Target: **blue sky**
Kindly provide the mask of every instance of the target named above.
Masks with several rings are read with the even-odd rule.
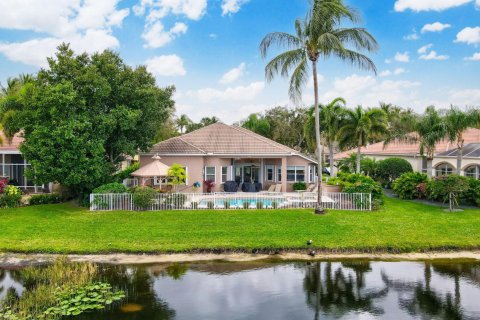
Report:
[[[25,72],[33,73],[46,63],[45,57],[52,55],[56,46],[63,41],[70,42],[76,51],[92,52],[109,48],[119,52],[126,62],[132,65],[146,64],[161,86],[173,84],[177,87],[177,114],[185,113],[195,120],[214,115],[229,123],[240,120],[253,112],[259,112],[277,105],[294,106],[287,98],[287,79],[278,79],[270,83],[265,83],[264,74],[265,60],[261,59],[258,48],[260,41],[268,32],[279,31],[292,32],[295,18],[304,18],[310,0],[48,0],[0,0],[0,80],[3,84],[7,78]],[[461,106],[480,104],[480,0],[347,0],[347,4],[358,9],[363,18],[362,24],[376,37],[380,45],[380,51],[371,55],[379,71],[377,75],[360,71],[333,59],[320,62],[319,68],[321,101],[326,102],[338,96],[346,97],[348,105],[376,106],[380,101],[392,103],[422,111],[428,104],[443,107],[453,104]],[[303,104],[312,103],[313,89],[306,85]]]

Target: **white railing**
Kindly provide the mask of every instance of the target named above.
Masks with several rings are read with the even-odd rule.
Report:
[[[276,209],[315,208],[317,201],[317,194],[304,192],[296,193],[273,193],[262,192],[258,193],[160,193],[156,195],[147,208],[141,208],[135,204],[133,195],[129,193],[117,194],[90,194],[90,211],[111,211],[124,210],[135,211],[146,210],[150,211],[167,210],[205,210],[209,209],[222,210],[245,209]],[[322,204],[324,208],[329,209],[343,210],[368,211],[372,210],[372,205],[371,194],[361,193],[324,193],[322,197]]]

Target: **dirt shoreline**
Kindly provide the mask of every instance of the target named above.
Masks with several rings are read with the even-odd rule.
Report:
[[[453,251],[451,252],[404,253],[400,254],[382,253],[319,253],[312,257],[305,253],[258,254],[237,253],[217,254],[160,254],[156,255],[142,254],[103,254],[81,255],[75,254],[67,255],[71,261],[82,262],[88,262],[112,264],[123,264],[127,265],[142,264],[194,262],[222,261],[229,262],[244,262],[264,260],[291,261],[343,260],[347,259],[392,260],[413,261],[443,259],[480,260],[480,251]],[[61,255],[55,254],[30,254],[8,253],[0,253],[0,267],[21,266],[48,263]]]

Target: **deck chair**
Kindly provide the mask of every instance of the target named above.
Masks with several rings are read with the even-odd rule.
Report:
[[[278,185],[275,185],[274,191],[275,193],[279,193],[283,190],[280,189],[282,189],[282,185],[281,184],[276,184]]]
[[[275,185],[273,184],[271,185],[270,185],[266,192],[274,192],[275,188]]]
[[[316,185],[315,184],[311,184],[307,187],[306,192],[312,192],[312,189],[313,191]]]

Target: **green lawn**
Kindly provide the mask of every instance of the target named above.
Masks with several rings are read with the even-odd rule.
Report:
[[[324,249],[359,250],[384,250],[400,252],[450,248],[455,249],[467,249],[480,248],[480,209],[454,213],[445,213],[442,208],[393,199],[386,199],[384,209],[373,212],[330,211],[326,216],[316,216],[309,210],[277,210],[253,211],[247,210],[229,211],[93,212],[67,204],[37,206],[0,210],[0,251],[7,252],[97,253],[106,252],[176,252],[198,249],[226,249],[239,250],[266,249],[293,249],[306,248],[305,241],[312,238],[315,247]]]

